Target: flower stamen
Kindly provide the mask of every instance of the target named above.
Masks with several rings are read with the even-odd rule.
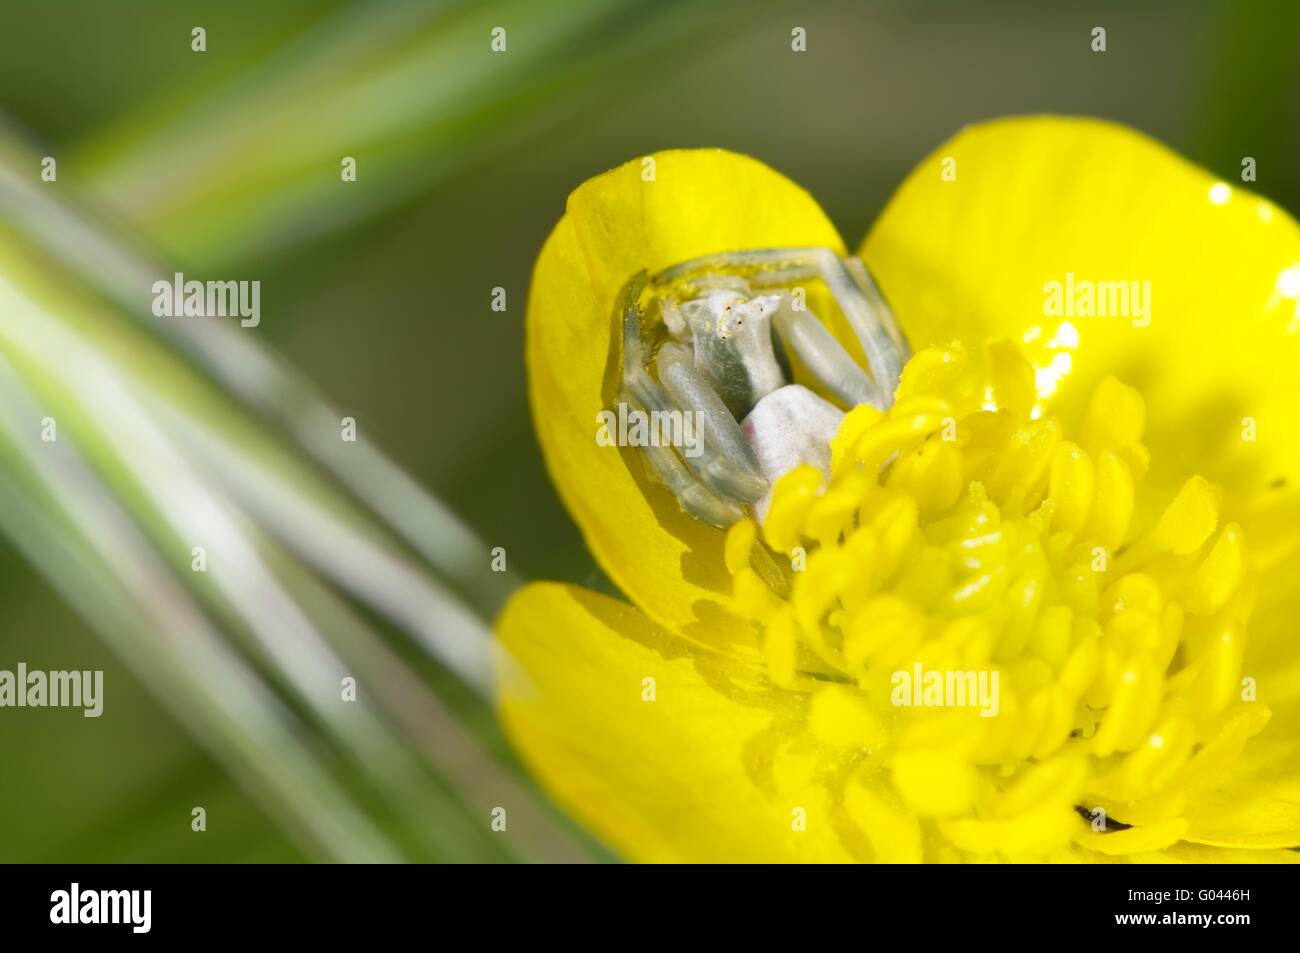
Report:
[[[771,679],[801,692],[851,691],[882,728],[860,743],[874,752],[881,779],[960,853],[1009,852],[1003,836],[1013,829],[1029,853],[1048,853],[1092,832],[1073,819],[1078,805],[1101,808],[1127,825],[1172,825],[1193,793],[1208,784],[1267,718],[1267,710],[1240,700],[1241,667],[1252,588],[1243,532],[1235,522],[1221,525],[1222,493],[1199,476],[1188,477],[1150,529],[1135,529],[1136,502],[1150,459],[1141,439],[1146,415],[1139,393],[1110,377],[1097,386],[1075,442],[1067,439],[1065,424],[1036,404],[1033,369],[1015,345],[999,341],[978,368],[960,345],[923,350],[908,364],[891,409],[862,405],[847,413],[829,447],[830,467],[798,466],[776,481],[764,520],[745,519],[729,528],[726,551],[737,599],[761,625]],[[975,700],[975,685],[996,685],[997,699]],[[786,564],[789,572],[758,571],[763,563]],[[998,409],[983,409],[990,388]]]

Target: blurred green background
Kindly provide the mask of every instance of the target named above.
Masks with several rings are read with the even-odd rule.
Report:
[[[7,3],[0,5],[0,110],[35,153],[59,158],[59,190],[191,275],[262,280],[262,325],[251,333],[303,373],[382,450],[463,518],[488,546],[504,546],[517,575],[607,586],[549,485],[531,431],[522,359],[522,322],[532,261],[570,190],[587,177],[639,155],[668,147],[721,146],[753,154],[807,186],[854,245],[910,167],[965,123],[1033,111],[1096,115],[1131,124],[1231,180],[1247,154],[1258,159],[1257,189],[1291,210],[1300,208],[1300,12],[1296,3],[774,2],[364,2],[260,0]],[[105,645],[8,542],[0,539],[0,668],[104,669],[105,715],[92,721],[76,710],[0,710],[0,861],[276,861],[314,858]],[[486,705],[433,672],[427,675],[488,751],[505,756]],[[340,157],[357,159],[358,183],[339,183]],[[207,808],[208,831],[190,833],[190,806]],[[507,52],[488,50],[492,26],[507,28]],[[1090,52],[1090,29],[1107,28],[1108,52]],[[207,29],[207,53],[190,51],[192,27]],[[790,52],[792,27],[807,30],[807,53]],[[494,286],[508,290],[505,314],[488,308]],[[454,813],[432,819],[443,826],[466,823]],[[407,855],[440,860],[438,849]]]

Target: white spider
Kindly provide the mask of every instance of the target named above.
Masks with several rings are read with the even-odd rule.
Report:
[[[860,261],[823,248],[749,250],[697,259],[669,268],[649,281],[641,271],[623,288],[622,309],[624,330],[621,399],[643,412],[699,411],[703,429],[703,451],[692,457],[665,446],[641,447],[651,478],[672,492],[685,512],[711,525],[725,528],[743,517],[748,507],[764,519],[774,481],[802,462],[829,470],[828,445],[846,410],[864,401],[885,410],[891,402],[908,350],[888,308]],[[811,281],[824,282],[862,346],[871,374],[859,366],[794,290]],[[792,379],[790,355],[842,406],[838,407]],[[647,291],[659,310],[663,326],[647,327],[641,299]]]

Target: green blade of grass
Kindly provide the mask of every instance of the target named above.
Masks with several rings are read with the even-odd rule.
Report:
[[[489,632],[455,586],[436,570],[484,577],[488,559],[467,567],[464,554],[487,550],[433,498],[367,445],[347,445],[334,474],[301,448],[329,460],[339,421],[289,370],[237,331],[209,322],[152,327],[146,320],[151,261],[16,170],[24,150],[7,140],[0,152],[0,352],[10,364],[11,432],[33,441],[45,415],[57,420],[63,458],[17,442],[12,459],[38,474],[7,489],[35,517],[11,528],[34,563],[53,575],[60,555],[85,546],[99,561],[70,563],[96,570],[99,592],[116,585],[123,612],[100,616],[82,599],[76,603],[163,698],[180,707],[191,698],[200,712],[185,721],[253,789],[268,794],[279,818],[293,813],[313,850],[344,859],[580,859],[590,855],[585,845],[460,726],[418,675],[397,676],[398,664],[328,587],[344,589],[397,624],[397,632],[484,694],[490,684]],[[338,697],[340,678],[355,670],[381,674],[364,707],[344,716]],[[186,614],[195,651],[157,667],[157,646],[169,643],[170,609]],[[482,806],[503,799],[517,821],[511,838],[493,838]],[[200,578],[187,571],[193,545],[205,545],[227,565]],[[95,535],[61,533],[53,514],[75,504],[75,526],[97,527]],[[433,530],[411,546],[385,511]],[[260,729],[259,698],[287,714],[278,731]],[[120,563],[110,558],[112,540],[130,528],[135,540]],[[286,782],[300,775],[314,786],[306,794]],[[215,677],[218,687],[192,691],[199,677]],[[69,479],[69,452],[86,461]],[[54,579],[63,589],[85,590],[78,580]],[[53,496],[33,492],[41,480],[58,489]],[[395,479],[403,488],[395,511],[390,497]],[[177,681],[173,667],[188,668],[188,680]]]

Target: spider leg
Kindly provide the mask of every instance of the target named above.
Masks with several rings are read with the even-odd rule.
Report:
[[[658,353],[657,366],[660,384],[679,409],[697,412],[702,439],[697,457],[686,455],[687,464],[713,492],[724,498],[748,504],[760,498],[767,488],[756,457],[736,420],[706,378],[695,369],[693,353],[682,344],[664,344]]]
[[[774,323],[782,340],[796,355],[813,376],[850,408],[860,403],[868,403],[882,409],[888,406],[878,386],[854,360],[814,314],[809,310],[796,311],[787,300],[775,316]]]
[[[672,446],[654,445],[639,447],[651,479],[672,492],[685,512],[709,524],[725,528],[744,516],[737,503],[757,500],[766,489],[753,453],[734,419],[711,388],[697,389],[702,378],[686,363],[687,374],[672,375],[679,393],[687,395],[690,409],[702,410],[699,456],[681,455]],[[623,292],[624,343],[621,398],[632,408],[648,414],[681,410],[644,367],[645,348],[642,339],[642,315],[638,300],[646,278],[643,272],[629,281]],[[683,345],[665,344],[661,350],[669,349],[671,364],[674,346],[689,354]],[[703,400],[705,405],[697,407],[693,403]]]
[[[744,515],[739,507],[720,498],[710,491],[683,463],[674,449],[666,446],[648,446],[639,448],[651,481],[663,486],[673,494],[682,510],[692,517],[719,528],[726,528],[739,521]],[[630,406],[637,407],[635,400],[628,400]]]
[[[738,269],[746,272],[748,281],[754,289],[774,288],[810,278],[819,278],[826,283],[863,349],[878,398],[867,402],[884,409],[891,405],[909,349],[883,296],[862,262],[854,257],[843,258],[828,248],[803,247],[739,250],[706,256],[678,264],[661,272],[653,279],[655,284],[665,284],[703,272],[722,269]],[[835,378],[826,376],[844,368],[844,362],[836,356],[818,372],[818,377],[847,402],[859,402],[852,394],[862,395],[861,388],[849,384],[849,393],[841,395],[831,385]],[[814,346],[819,355],[835,349]]]

